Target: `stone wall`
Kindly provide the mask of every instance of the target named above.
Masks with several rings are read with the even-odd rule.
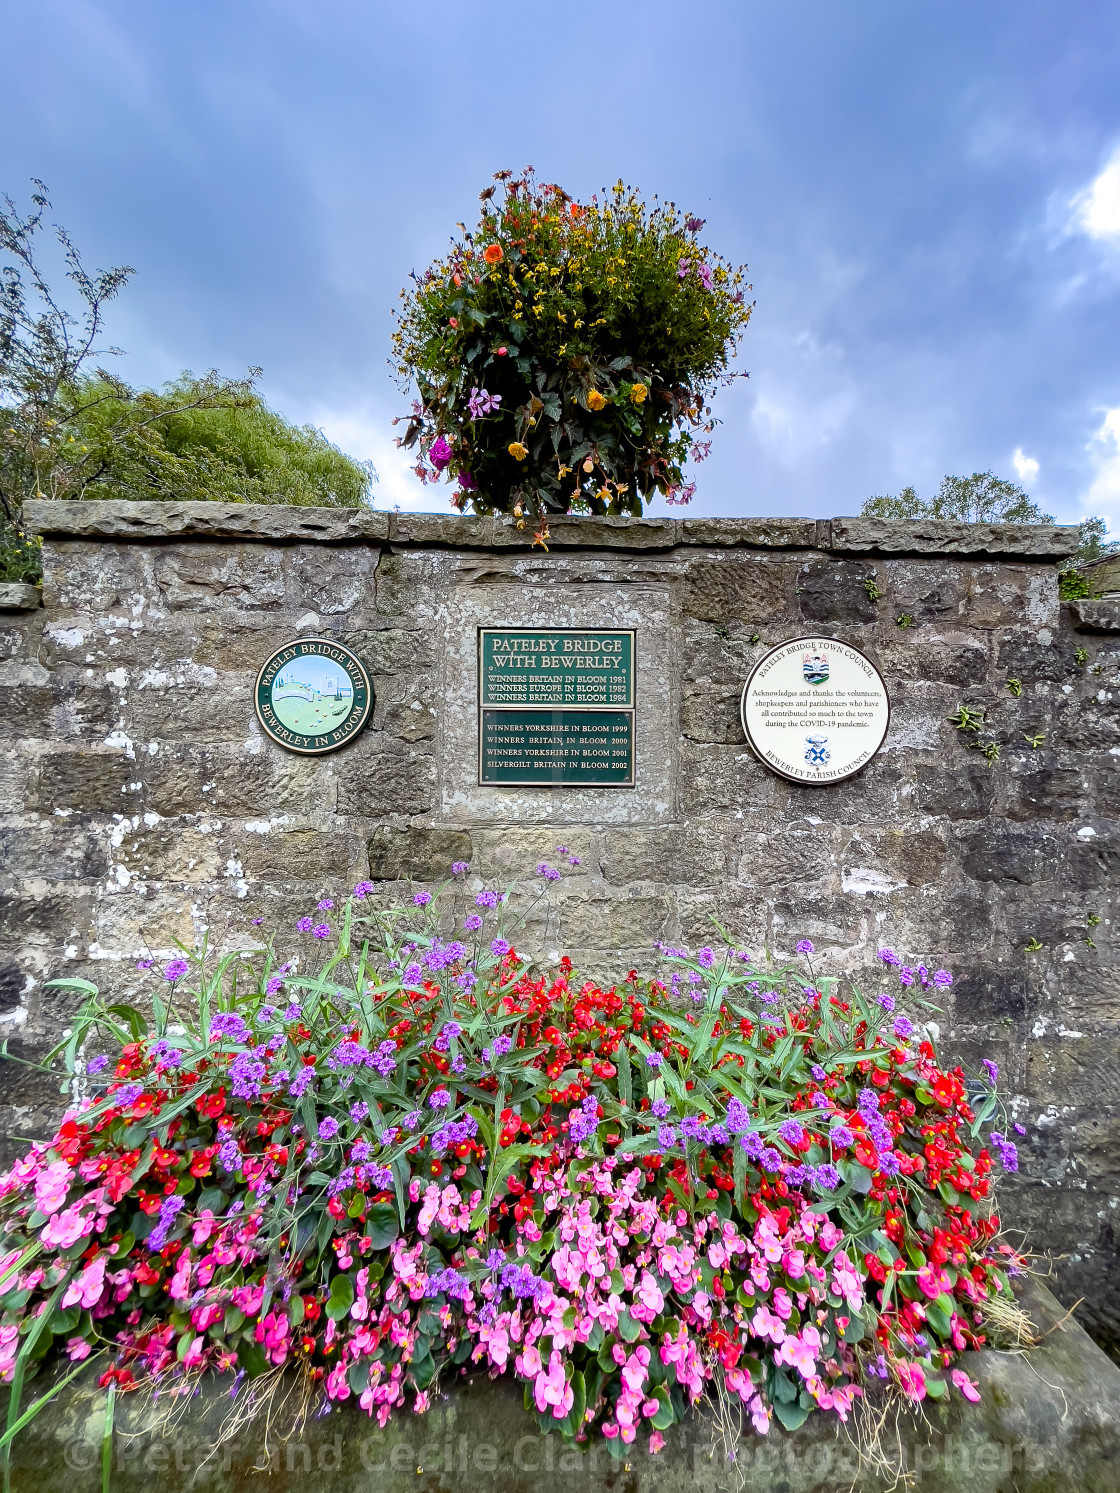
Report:
[[[581,860],[523,935],[530,948],[567,950],[589,973],[651,967],[654,940],[708,941],[714,915],[749,947],[783,950],[811,937],[826,970],[877,984],[881,942],[956,971],[940,1026],[949,1049],[970,1062],[995,1057],[1026,1135],[1005,1210],[1034,1248],[1062,1254],[1057,1287],[1103,1338],[1120,1338],[1115,1226],[1120,1166],[1120,977],[1111,918],[1120,861],[1120,657],[1114,603],[1060,605],[1055,565],[1075,545],[1075,529],[865,520],[556,521],[547,554],[505,521],[221,505],[38,503],[27,516],[44,541],[43,607],[2,613],[4,921],[0,976],[12,1053],[35,1055],[64,1029],[72,997],[42,988],[47,978],[77,974],[124,993],[135,986],[134,958],[209,929],[212,940],[249,940],[251,917],[288,931],[319,895],[370,877],[386,899],[467,859],[488,882],[526,874],[562,840]],[[475,638],[478,624],[636,627],[638,634],[637,786],[633,789],[479,788],[476,781]],[[884,748],[862,775],[834,787],[795,787],[764,770],[743,742],[737,700],[750,665],[769,646],[806,631],[838,636],[871,654],[889,683],[893,720]],[[369,729],[341,753],[314,760],[285,753],[260,734],[251,703],[256,669],[274,647],[297,633],[335,636],[361,655],[377,697]],[[5,1065],[2,1117],[11,1139],[39,1133],[59,1099],[26,1069]],[[989,766],[947,719],[960,703],[983,709],[1001,756]]]

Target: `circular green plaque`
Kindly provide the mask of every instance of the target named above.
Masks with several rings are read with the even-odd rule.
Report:
[[[369,677],[361,661],[345,646],[325,638],[299,638],[277,649],[265,662],[258,675],[255,691],[255,709],[262,728],[271,739],[289,750],[303,754],[324,754],[341,748],[365,726],[372,708],[373,694]]]

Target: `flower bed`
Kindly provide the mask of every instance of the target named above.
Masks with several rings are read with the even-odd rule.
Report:
[[[576,976],[567,958],[547,972],[526,965],[509,942],[506,899],[496,891],[468,892],[463,866],[435,899],[421,891],[407,910],[373,910],[363,883],[340,909],[326,899],[300,926],[310,947],[295,970],[265,950],[216,957],[203,950],[166,964],[147,1018],[77,982],[87,999],[59,1056],[84,1094],[48,1145],[35,1145],[2,1180],[0,1375],[14,1384],[9,1439],[25,1379],[56,1348],[76,1363],[103,1354],[102,1384],[186,1383],[206,1368],[254,1378],[297,1363],[326,1401],[353,1400],[383,1425],[396,1406],[425,1410],[435,1384],[476,1367],[517,1377],[543,1425],[579,1442],[600,1433],[617,1452],[642,1433],[653,1451],[690,1405],[707,1395],[766,1432],[773,1418],[793,1430],[817,1409],[846,1419],[857,1396],[889,1384],[911,1400],[977,1393],[955,1356],[983,1342],[990,1303],[1010,1300],[1007,1270],[1018,1268],[990,1205],[992,1157],[977,1137],[996,1109],[993,1066],[971,1102],[960,1070],[946,1071],[916,1022],[946,975],[880,955],[897,992],[869,998],[813,974],[811,944],[798,945],[803,966],[755,960],[737,948],[661,949],[663,974],[605,989]],[[1014,1145],[998,1136],[1004,1166],[1014,1166]]]

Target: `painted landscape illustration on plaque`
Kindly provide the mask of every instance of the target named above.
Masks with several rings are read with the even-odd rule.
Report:
[[[283,725],[302,735],[316,735],[336,729],[347,716],[354,703],[354,688],[346,670],[335,661],[315,655],[307,655],[294,659],[278,673],[272,683],[270,699],[274,712]]]

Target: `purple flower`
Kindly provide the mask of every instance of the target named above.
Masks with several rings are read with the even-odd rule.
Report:
[[[230,1075],[232,1082],[232,1092],[234,1097],[246,1100],[252,1100],[260,1097],[264,1078],[266,1073],[266,1066],[264,1062],[254,1057],[253,1052],[247,1051],[239,1054],[230,1067]]]
[[[900,965],[901,961],[896,953],[891,948],[883,948],[878,951],[878,958],[885,964],[889,966],[896,966]]]
[[[457,477],[461,488],[465,491],[475,491],[477,488],[477,483],[470,471],[462,467],[458,469]]]
[[[691,266],[692,261],[687,258],[681,258],[678,263],[678,278],[683,280],[686,277]]]
[[[315,1077],[315,1069],[313,1065],[303,1065],[289,1087],[289,1095],[296,1100],[302,1098]]]
[[[353,895],[357,900],[363,900],[374,891],[373,883],[368,881],[361,881],[354,886]]]
[[[421,907],[428,905],[432,900],[431,894],[423,890],[416,893],[413,898],[414,905]]]
[[[421,1110],[417,1109],[409,1112],[402,1117],[402,1126],[410,1132],[414,1131],[421,1123],[423,1119],[423,1114]]]
[[[271,977],[266,985],[265,992],[266,996],[274,996],[278,994],[283,987],[283,979],[278,976]]]
[[[934,973],[933,978],[933,984],[940,988],[947,988],[951,986],[953,982],[953,977],[950,972],[943,970],[939,970]]]
[[[505,1256],[499,1249],[491,1249],[486,1260],[486,1267],[492,1271],[502,1268],[505,1262]]]
[[[182,959],[176,959],[169,962],[164,969],[164,979],[171,983],[175,983],[188,973],[189,965],[187,961]]]
[[[799,1164],[786,1167],[784,1178],[788,1186],[800,1187],[810,1176],[810,1169],[804,1165]]]
[[[329,898],[322,898],[317,904],[317,910],[322,911],[328,911],[332,909],[334,905],[333,900]]]
[[[302,1016],[302,1008],[298,1003],[292,1002],[285,1009],[283,1013],[283,1019],[288,1022],[298,1021]]]
[[[312,925],[312,920],[308,915],[299,919],[296,924],[297,931],[304,933],[311,931]]]
[[[904,966],[900,968],[898,973],[900,982],[903,986],[908,987],[912,986],[914,982],[914,971],[908,966]]]
[[[661,1054],[656,1052],[652,1052],[646,1055],[646,1063],[650,1068],[657,1069],[661,1067],[663,1062],[663,1058]]]
[[[167,1242],[167,1236],[178,1214],[186,1204],[186,1198],[179,1194],[173,1193],[166,1197],[161,1205],[157,1224],[148,1237],[148,1249],[158,1253]]]
[[[496,891],[483,890],[476,896],[475,901],[477,906],[493,909],[497,906],[499,899],[499,895]]]
[[[838,1148],[844,1149],[853,1145],[854,1138],[852,1130],[844,1125],[836,1125],[831,1132],[830,1137],[832,1144]]]
[[[550,881],[555,881],[560,879],[561,875],[560,871],[552,867],[546,863],[542,862],[536,866],[536,874]]]
[[[706,220],[690,215],[684,219],[684,227],[686,232],[691,233],[698,233],[705,225]]]
[[[471,420],[476,421],[491,412],[496,410],[502,399],[500,394],[492,395],[485,389],[472,387],[468,400],[468,409]]]
[[[814,1107],[828,1109],[830,1102],[827,1095],[820,1091],[815,1091],[810,1096],[810,1101]]]
[[[465,873],[469,868],[469,862],[458,861],[451,864],[451,871],[453,875]]]
[[[995,1086],[998,1081],[999,1073],[999,1066],[992,1060],[986,1059],[981,1062],[990,1083]]]
[[[894,1012],[896,1003],[894,997],[888,993],[884,992],[877,997],[878,1004],[889,1014]]]
[[[878,1094],[872,1089],[865,1087],[859,1091],[857,1106],[860,1113],[866,1116],[877,1114],[880,1108],[880,1100]]]
[[[395,1040],[386,1038],[382,1041],[372,1059],[372,1065],[382,1077],[389,1077],[397,1067],[396,1056],[397,1050]]]
[[[368,1106],[364,1100],[357,1100],[349,1106],[349,1114],[351,1119],[356,1125],[361,1124],[369,1118],[369,1113]]]
[[[263,917],[250,919],[251,925],[256,926],[261,926],[264,921]]]
[[[715,963],[715,956],[713,950],[709,947],[705,946],[699,950],[696,957],[699,964],[704,967],[709,969],[713,967]]]
[[[706,291],[711,291],[713,283],[713,274],[711,268],[705,264],[699,264],[696,269],[696,273]]]
[[[658,1129],[658,1142],[665,1150],[670,1149],[676,1144],[677,1138],[676,1132],[672,1126],[667,1124],[662,1124]]]
[[[403,980],[406,985],[415,985],[420,983],[422,979],[422,967],[417,962],[411,962],[407,966],[403,974]]]
[[[879,1168],[885,1175],[893,1177],[899,1173],[900,1165],[897,1155],[891,1150],[887,1150],[880,1155],[879,1162]]]
[[[233,1041],[242,1043],[248,1040],[249,1028],[241,1016],[234,1012],[217,1013],[210,1021],[210,1037],[227,1038]]]
[[[825,1163],[814,1168],[812,1175],[812,1182],[817,1191],[834,1191],[840,1184],[841,1179],[837,1168],[830,1163]]]
[[[452,458],[452,449],[445,436],[441,435],[432,444],[428,453],[430,462],[440,472],[449,465]]]
[[[778,1133],[782,1139],[792,1146],[798,1146],[804,1138],[804,1130],[800,1123],[791,1118],[784,1121],[779,1128]]]
[[[903,1040],[909,1040],[912,1035],[914,1030],[913,1023],[904,1015],[898,1015],[893,1024],[893,1031],[896,1036]]]
[[[330,936],[331,931],[328,924],[322,923],[313,927],[312,931],[313,935],[316,939],[324,939]]]
[[[482,926],[482,917],[476,914],[472,914],[464,919],[463,927],[465,931],[472,932],[478,931]]]
[[[317,1133],[320,1139],[325,1141],[330,1140],[338,1135],[340,1128],[338,1120],[329,1114],[319,1121]]]
[[[152,967],[155,962],[154,959],[149,958],[137,960],[135,967],[139,970],[146,970]]]
[[[491,944],[491,953],[497,958],[502,958],[509,953],[511,946],[509,942],[504,938],[498,937],[493,940]]]
[[[778,1172],[783,1162],[780,1153],[773,1147],[765,1147],[758,1158],[761,1166],[765,1170],[771,1172]]]
[[[818,1082],[824,1082],[826,1078],[826,1071],[820,1064],[814,1064],[810,1070],[812,1077]]]
[[[670,1111],[670,1106],[668,1101],[663,1098],[658,1098],[653,1101],[651,1105],[651,1112],[656,1118],[663,1119],[669,1115]]]
[[[428,1101],[429,1108],[438,1109],[444,1109],[451,1103],[451,1096],[448,1090],[441,1088],[433,1092]]]
[[[1013,1128],[1018,1135],[1022,1136],[1026,1134],[1026,1127],[1016,1121],[1013,1125]]]
[[[218,1160],[224,1169],[230,1172],[236,1172],[241,1164],[241,1152],[237,1140],[230,1138],[220,1148],[218,1154]]]
[[[812,954],[814,951],[814,944],[809,940],[800,940],[795,947],[798,954]]]
[[[108,1056],[103,1054],[96,1056],[89,1061],[86,1068],[87,1073],[91,1075],[97,1074],[104,1070],[110,1061]]]

